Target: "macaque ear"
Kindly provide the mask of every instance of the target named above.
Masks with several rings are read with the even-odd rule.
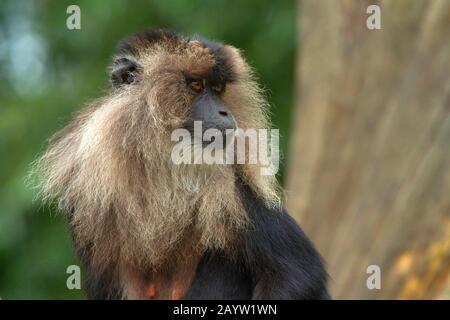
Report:
[[[139,69],[137,64],[133,61],[127,58],[122,57],[117,59],[114,63],[112,67],[111,74],[111,81],[113,88],[117,88],[122,86],[135,84],[137,81]]]

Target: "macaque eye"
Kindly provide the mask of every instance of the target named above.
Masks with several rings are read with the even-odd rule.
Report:
[[[224,85],[220,84],[215,84],[212,86],[212,90],[217,93],[220,93],[224,91]]]
[[[203,89],[203,82],[200,80],[194,79],[192,79],[188,81],[188,84],[191,89],[196,92],[201,92]]]

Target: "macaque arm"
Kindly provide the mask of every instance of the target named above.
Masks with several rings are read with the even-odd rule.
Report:
[[[326,288],[327,275],[323,265],[322,259],[309,240],[292,217],[284,210],[269,209],[264,203],[255,196],[251,190],[247,189],[244,194],[246,206],[252,225],[245,237],[245,260],[250,271],[254,283],[252,299],[330,299]]]

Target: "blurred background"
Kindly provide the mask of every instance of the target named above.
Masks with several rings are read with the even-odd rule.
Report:
[[[0,121],[0,295],[3,299],[18,298],[82,298],[81,291],[66,289],[66,266],[76,263],[64,219],[33,199],[33,192],[23,183],[30,164],[45,147],[46,139],[70,120],[72,114],[90,100],[102,95],[109,82],[107,68],[116,43],[127,35],[153,27],[169,28],[187,35],[195,34],[229,43],[244,50],[249,63],[255,67],[263,85],[268,88],[274,120],[282,136],[287,139],[293,100],[294,67],[296,46],[295,27],[295,3],[291,1],[276,2],[255,0],[249,1],[129,1],[122,0],[104,1],[29,1],[5,0],[0,2]],[[66,29],[67,7],[75,3],[81,8],[81,30]],[[285,150],[288,142],[283,138],[281,142]]]
[[[312,238],[328,264],[333,296],[337,298],[450,298],[450,0],[384,1],[353,0],[329,1],[325,0],[285,1],[254,0],[238,1],[87,1],[2,0],[0,4],[0,204],[0,296],[4,299],[76,299],[84,297],[82,291],[66,289],[66,266],[79,263],[74,255],[64,218],[34,200],[34,192],[24,182],[31,163],[44,148],[49,136],[68,122],[72,114],[93,98],[100,97],[108,85],[107,67],[117,41],[129,34],[153,27],[169,28],[186,35],[195,34],[229,43],[243,50],[249,63],[255,68],[271,104],[273,126],[280,129],[280,144],[284,159],[278,179],[286,188],[288,209]],[[378,3],[382,10],[382,30],[367,30],[367,6]],[[381,266],[382,289],[370,291],[366,285],[368,265]],[[81,8],[81,30],[66,29],[67,7],[75,3]]]

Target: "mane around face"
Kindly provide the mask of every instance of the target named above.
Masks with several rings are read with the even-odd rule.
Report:
[[[194,37],[186,38],[167,31],[152,31],[133,36],[120,43],[112,65],[112,87],[106,96],[95,101],[79,112],[67,126],[51,138],[47,150],[35,163],[34,170],[38,175],[40,194],[45,200],[57,202],[61,210],[67,213],[76,240],[87,248],[92,248],[92,259],[101,269],[108,261],[116,260],[119,265],[130,263],[146,268],[157,268],[174,254],[179,244],[190,238],[200,252],[209,248],[229,248],[233,246],[233,236],[248,225],[248,220],[237,193],[237,183],[246,183],[270,206],[278,206],[280,201],[276,179],[272,176],[261,176],[258,165],[175,165],[170,157],[174,142],[170,139],[172,131],[183,126],[191,114],[193,98],[186,85],[186,76],[197,76],[227,83],[221,98],[240,128],[268,128],[269,124],[266,114],[267,105],[250,69],[236,48]],[[126,73],[113,73],[123,66],[124,61],[133,67]],[[128,80],[126,86],[116,85]]]

